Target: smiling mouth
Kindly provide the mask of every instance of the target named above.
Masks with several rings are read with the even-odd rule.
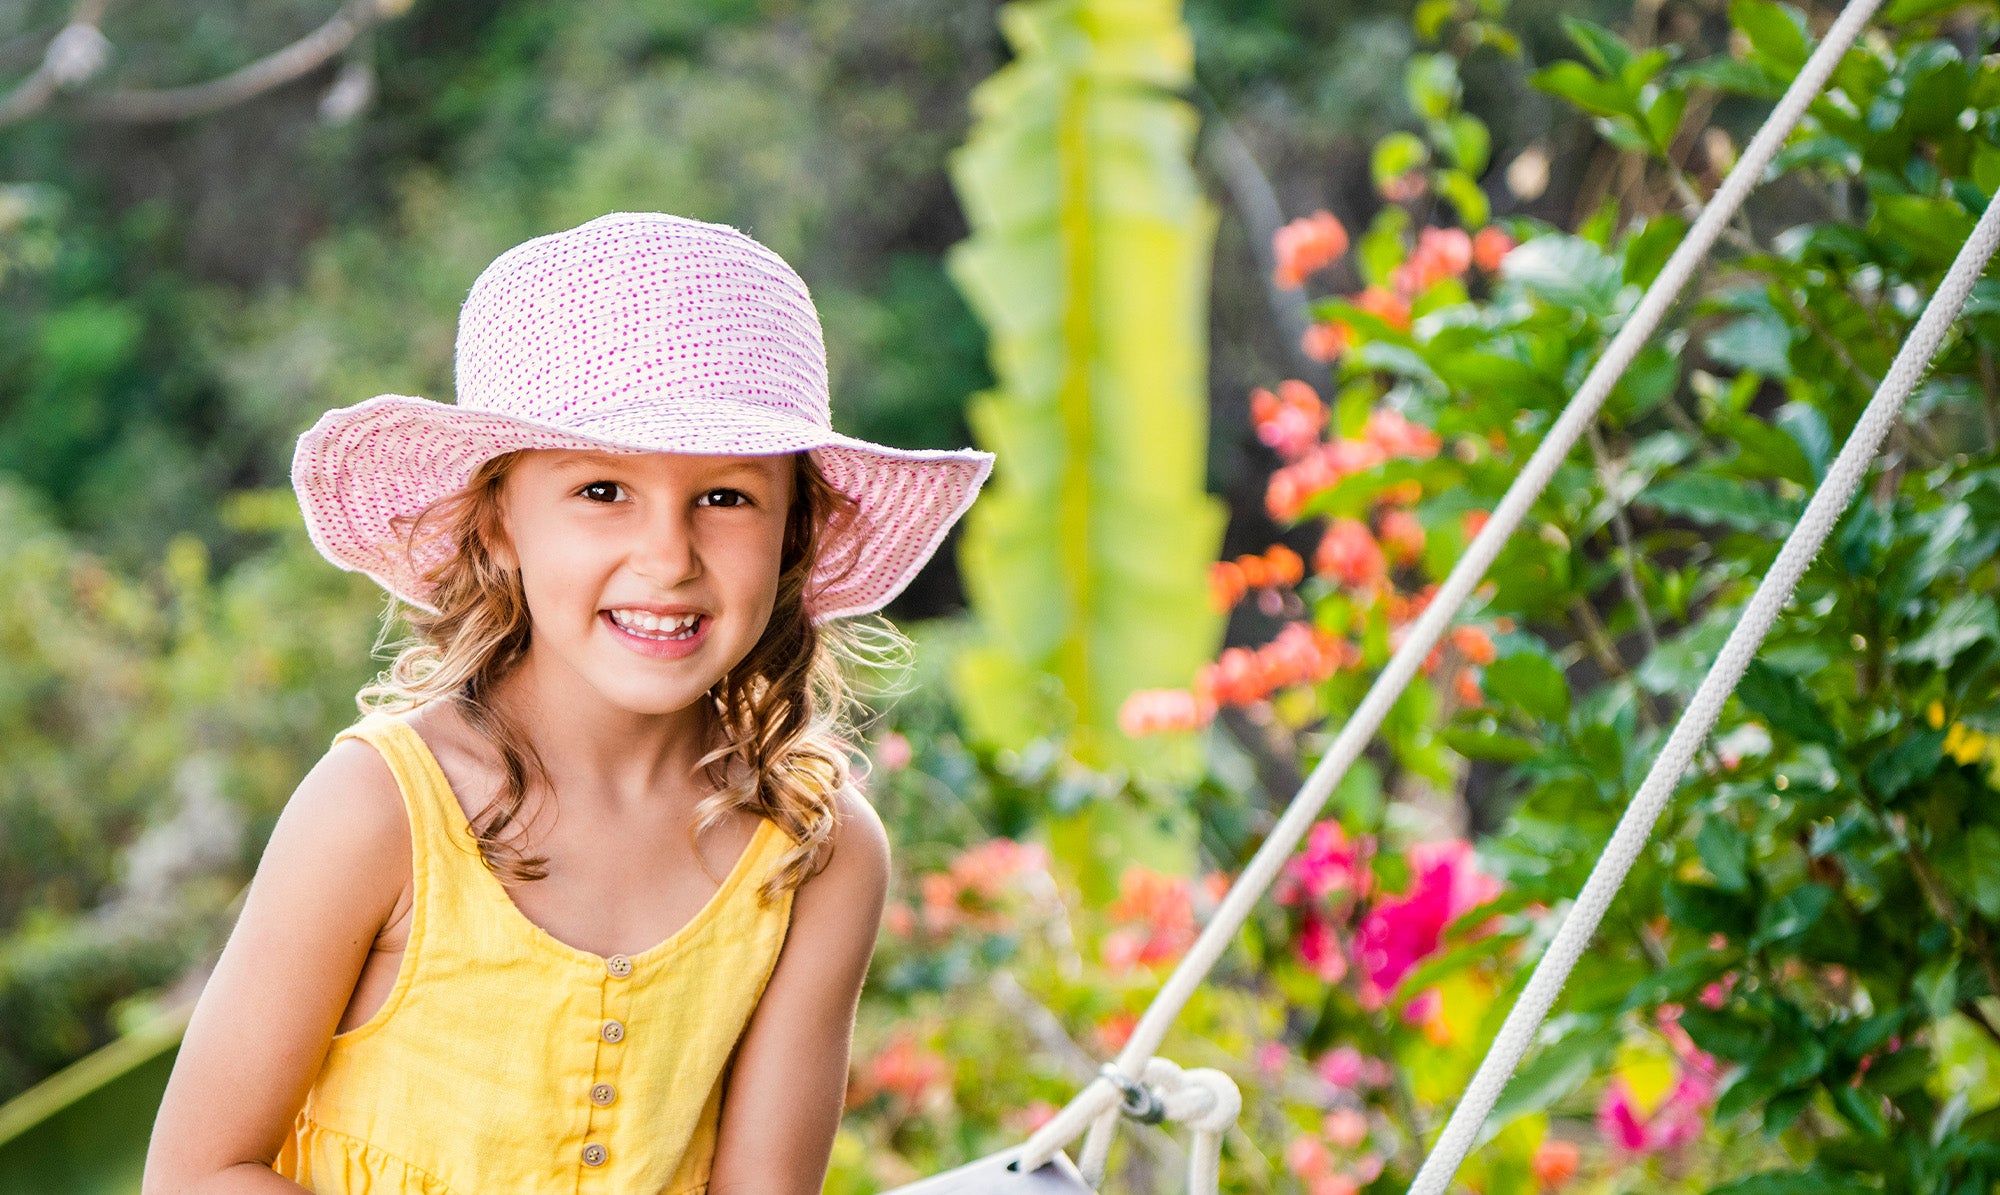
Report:
[[[610,621],[620,630],[636,637],[664,642],[688,640],[696,636],[701,630],[706,615],[696,615],[683,624],[676,626],[651,627],[622,620],[616,613],[607,611]]]

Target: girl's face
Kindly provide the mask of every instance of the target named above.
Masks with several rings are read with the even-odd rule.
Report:
[[[504,480],[500,502],[505,541],[492,545],[492,557],[503,567],[520,569],[531,620],[531,650],[541,666],[567,670],[614,704],[638,714],[669,714],[689,707],[747,655],[763,633],[773,611],[792,490],[794,463],[790,455],[718,456],[659,453],[615,454],[562,450],[525,451]]]

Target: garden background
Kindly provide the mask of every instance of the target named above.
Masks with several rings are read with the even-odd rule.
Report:
[[[1835,13],[1762,0],[1287,2],[1019,0],[995,8],[930,0],[269,4],[0,2],[0,1190],[131,1191],[174,1043],[278,811],[376,670],[381,591],[312,552],[286,479],[292,441],[323,410],[389,391],[448,399],[456,308],[481,267],[509,244],[613,210],[666,210],[741,226],[797,265],[822,311],[839,429],[902,447],[983,446],[1000,454],[987,494],[889,615],[917,644],[866,731],[870,795],[892,832],[897,878],[864,999],[828,1191],[862,1195],[1020,1140],[1115,1055],[1141,1011]],[[1223,1150],[1227,1192],[1400,1191],[1677,716],[2000,177],[2000,15],[1991,4],[1896,0],[1884,9],[1463,612],[1162,1052],[1233,1076],[1246,1105]],[[1992,1192],[2000,1176],[2000,281],[1987,277],[1709,741],[1457,1183],[1471,1191]],[[1106,1190],[1176,1191],[1186,1138],[1127,1124]]]

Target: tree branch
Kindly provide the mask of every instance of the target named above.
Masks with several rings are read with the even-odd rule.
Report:
[[[169,122],[205,115],[230,107],[300,78],[337,57],[368,27],[408,9],[408,0],[349,0],[323,25],[289,45],[227,75],[198,84],[162,89],[122,89],[81,96],[57,109],[87,120],[127,124]],[[17,123],[51,106],[63,83],[46,56],[43,64],[0,102],[0,127]],[[84,0],[58,40],[80,26],[95,31],[102,14],[103,0]]]

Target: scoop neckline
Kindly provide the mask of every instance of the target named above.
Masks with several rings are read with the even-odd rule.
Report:
[[[635,974],[640,968],[675,951],[706,923],[712,921],[731,894],[744,883],[768,836],[778,828],[774,821],[760,815],[758,827],[717,889],[691,919],[663,941],[636,953],[622,955],[629,961]],[[600,955],[562,940],[524,913],[495,874],[479,858],[473,868],[490,896],[496,897],[516,924],[526,927],[531,937],[573,962],[608,971],[610,956]],[[476,840],[461,802],[428,742],[403,716],[381,714],[411,740],[423,766],[449,802],[445,812],[452,834],[464,833],[468,841]]]

